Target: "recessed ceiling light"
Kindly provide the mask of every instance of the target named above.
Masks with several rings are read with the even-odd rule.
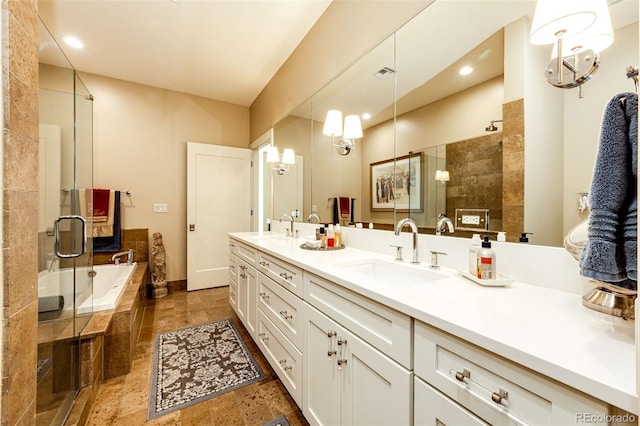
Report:
[[[63,39],[66,44],[71,47],[78,49],[84,48],[84,44],[77,38],[72,36],[68,36]]]
[[[470,66],[464,66],[459,70],[459,74],[465,76],[463,75],[468,75],[472,73],[473,72],[473,68]]]
[[[371,114],[369,113],[363,113],[362,115],[362,119],[365,120],[369,120],[371,118]]]

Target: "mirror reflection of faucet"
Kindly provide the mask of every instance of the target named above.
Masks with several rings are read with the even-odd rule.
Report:
[[[288,213],[284,213],[279,219],[280,223],[284,219],[286,219],[290,221],[290,228],[286,230],[287,237],[288,236],[294,236],[294,221],[293,217],[289,214]]]
[[[321,220],[318,214],[316,213],[311,213],[307,218],[306,222],[308,223],[312,223],[312,220],[315,219],[316,219],[318,224],[321,223]]]
[[[438,221],[436,225],[436,235],[440,235],[447,232],[452,233],[454,232],[454,226],[452,222],[444,213],[440,213],[438,217]]]

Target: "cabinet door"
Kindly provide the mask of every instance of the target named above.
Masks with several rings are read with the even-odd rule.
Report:
[[[257,309],[257,270],[251,266],[247,266],[245,270],[244,269],[246,288],[246,295],[245,326],[253,339],[256,339]]]
[[[469,425],[486,426],[487,424],[477,417],[465,409],[418,378],[415,378],[414,395],[415,395],[414,424],[416,426],[451,425]]]
[[[334,322],[305,303],[305,316],[306,332],[304,352],[303,375],[303,412],[306,419],[313,425],[322,425],[335,426],[340,424],[341,405],[340,386],[340,375],[337,367],[337,337],[340,327]]]
[[[338,334],[338,363],[341,364],[339,373],[342,377],[341,386],[342,404],[341,425],[411,425],[412,411],[412,377],[411,372],[355,335],[343,329]]]

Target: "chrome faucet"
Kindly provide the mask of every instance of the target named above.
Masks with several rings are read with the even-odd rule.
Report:
[[[395,230],[395,235],[398,236],[405,225],[409,225],[413,234],[413,256],[412,263],[420,263],[418,259],[418,229],[415,223],[412,219],[408,218],[402,218],[398,223]]]
[[[317,220],[318,225],[321,221],[321,220],[318,214],[314,213],[311,213],[307,218],[307,223],[311,223],[312,219],[317,219]]]
[[[111,259],[116,265],[120,265],[120,256],[128,255],[127,256],[127,265],[132,265],[134,257],[134,254],[135,250],[133,249],[129,249],[128,251],[120,252],[113,255]]]
[[[438,221],[436,225],[436,235],[440,235],[447,232],[452,233],[454,232],[454,226],[452,222],[444,213],[440,213],[438,217]]]
[[[287,213],[285,213],[280,217],[279,221],[282,222],[283,219],[287,219],[290,220],[290,230],[287,230],[287,235],[293,237],[294,235],[294,220],[292,216]]]

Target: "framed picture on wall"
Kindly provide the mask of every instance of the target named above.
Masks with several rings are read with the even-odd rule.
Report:
[[[394,159],[386,160],[370,164],[370,187],[371,211],[391,211],[395,210],[401,212],[422,212],[424,208],[423,179],[423,152],[418,152]]]

